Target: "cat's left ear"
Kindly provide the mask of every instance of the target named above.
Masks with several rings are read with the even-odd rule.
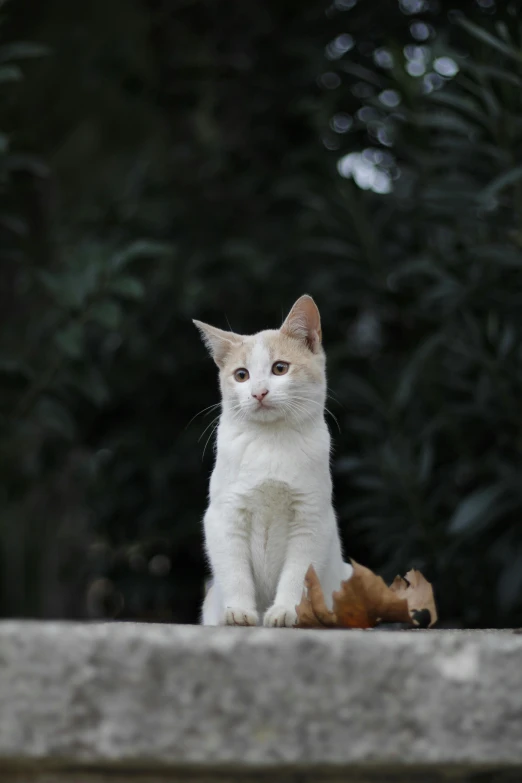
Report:
[[[319,353],[322,338],[321,323],[319,311],[313,299],[308,295],[303,295],[296,301],[281,328],[282,332],[303,341],[313,353]]]
[[[233,347],[237,346],[241,341],[241,337],[235,333],[222,330],[197,320],[193,320],[194,325],[198,328],[205,344],[217,365],[222,368],[227,355]]]

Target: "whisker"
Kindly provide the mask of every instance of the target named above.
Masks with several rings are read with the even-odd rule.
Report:
[[[203,461],[208,444],[215,433],[219,425],[220,424],[216,424],[211,431],[205,443],[205,444],[202,455],[202,461]]]
[[[332,400],[342,407],[346,409],[346,405],[328,388],[327,393],[327,398]]]
[[[204,436],[208,429],[212,427],[219,419],[221,415],[222,414],[218,414],[218,416],[214,417],[201,434],[198,439],[198,444]]]
[[[314,417],[311,411],[310,411],[303,405],[294,398],[288,400],[284,403],[287,407],[290,413],[296,413],[305,416],[312,421]]]
[[[328,409],[325,405],[325,412],[329,414],[334,421],[340,434],[341,434],[341,428],[339,422],[337,418],[330,409]]]
[[[208,406],[197,413],[191,418],[185,428],[185,430],[189,427],[192,422],[199,416],[206,412],[210,413],[211,410],[216,408],[221,407],[221,401],[220,403],[216,403],[212,405]]]
[[[324,408],[325,413],[331,416],[335,423],[340,433],[341,433],[341,428],[336,416],[333,413],[326,405],[322,405],[318,402],[308,397],[298,396],[293,396],[292,400],[313,404],[322,408]]]

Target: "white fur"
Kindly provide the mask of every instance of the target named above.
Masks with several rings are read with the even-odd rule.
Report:
[[[332,501],[332,488],[329,464],[330,438],[324,418],[326,383],[323,354],[316,358],[322,365],[322,380],[318,381],[289,372],[281,376],[274,375],[267,340],[276,333],[269,331],[240,339],[248,352],[249,381],[238,384],[229,373],[222,373],[221,382],[223,408],[217,435],[217,457],[210,484],[210,501],[204,520],[206,548],[214,579],[203,604],[202,623],[206,625],[230,624],[280,626],[294,626],[296,619],[295,608],[301,598],[305,573],[310,564],[314,564],[328,602],[332,594],[351,573],[351,567],[344,563]],[[272,407],[265,411],[252,394],[269,389],[266,400]]]

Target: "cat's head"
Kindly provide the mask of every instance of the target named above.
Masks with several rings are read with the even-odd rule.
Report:
[[[238,421],[274,422],[283,421],[295,424],[323,417],[326,391],[325,357],[321,342],[321,325],[319,311],[312,298],[305,294],[297,300],[281,327],[275,330],[267,330],[247,336],[225,331],[198,321],[194,321],[220,371],[220,384],[224,411]]]

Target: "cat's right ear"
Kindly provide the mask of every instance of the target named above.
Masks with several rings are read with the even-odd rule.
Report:
[[[318,353],[320,350],[322,335],[321,328],[321,323],[319,311],[313,299],[309,295],[305,294],[296,301],[281,328],[281,331],[304,342],[313,353]]]
[[[232,332],[225,331],[194,319],[193,324],[198,328],[203,340],[211,355],[218,367],[222,368],[227,355],[231,349],[238,345],[241,341],[240,336]]]

